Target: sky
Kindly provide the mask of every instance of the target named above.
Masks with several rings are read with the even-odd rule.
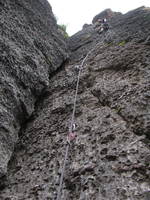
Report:
[[[94,16],[96,15],[105,9],[110,8],[114,11],[118,11],[124,13],[125,13],[131,10],[139,7],[144,6],[150,7],[150,0],[100,0],[48,0],[52,7],[53,12],[58,20],[58,24],[63,24],[67,25],[67,31],[70,36],[82,29],[82,26],[86,23],[90,24]]]

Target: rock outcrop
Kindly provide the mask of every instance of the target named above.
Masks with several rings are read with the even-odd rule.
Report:
[[[60,67],[67,57],[66,44],[62,36],[58,33],[56,23],[50,5],[44,0],[32,0],[34,1],[26,0],[1,0],[0,3],[0,93],[1,91],[0,98],[0,177],[4,175],[7,170],[7,164],[10,159],[15,144],[18,138],[18,133],[20,129],[25,122],[30,117],[34,110],[34,106],[36,101],[43,92],[49,85],[49,76]]]
[[[150,47],[149,43],[150,21],[150,8],[141,7],[124,15],[117,15],[108,20],[110,30],[99,35],[94,28],[94,24],[84,26],[83,30],[77,33],[69,39],[70,59],[60,70],[49,76],[50,78],[42,96],[36,103],[34,108],[34,112],[22,128],[19,135],[19,139],[12,157],[9,163],[7,175],[1,180],[0,189],[0,199],[5,200],[25,200],[30,199],[34,200],[39,199],[41,200],[56,199],[59,181],[64,159],[66,139],[71,118],[76,84],[76,80],[78,73],[76,65],[80,65],[87,53],[92,49],[86,61],[81,74],[75,117],[77,138],[71,145],[69,149],[69,158],[67,163],[62,191],[62,200],[84,200],[88,199],[97,200],[150,200],[150,105],[149,100],[150,92]],[[65,44],[59,40],[56,40],[57,45],[60,45],[63,55],[57,67],[65,60]],[[50,36],[46,37],[54,38]]]
[[[100,19],[104,19],[104,18],[108,20],[114,17],[117,17],[122,14],[119,12],[114,12],[110,9],[107,9],[105,10],[94,17],[92,21],[93,24],[97,22],[99,18]]]

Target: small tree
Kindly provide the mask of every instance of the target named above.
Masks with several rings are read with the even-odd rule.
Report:
[[[67,30],[67,25],[63,24],[59,24],[58,27],[60,31],[66,39],[67,38],[69,37],[69,36],[66,30]]]

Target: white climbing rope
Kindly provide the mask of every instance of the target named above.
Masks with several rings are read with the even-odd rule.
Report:
[[[84,64],[88,57],[92,52],[92,51],[96,49],[97,46],[104,42],[105,38],[104,39],[104,40],[96,44],[96,46],[89,51],[83,60],[79,68],[79,72],[78,74],[76,87],[74,100],[73,107],[72,115],[71,119],[71,123],[69,129],[69,133],[72,133],[73,129],[73,125],[76,123],[74,123],[75,115],[77,100],[77,98],[79,87],[80,78],[82,69],[83,69]],[[65,170],[66,165],[69,151],[70,143],[67,142],[66,146],[65,155],[63,167],[61,173],[61,175],[59,185],[57,196],[57,200],[61,200],[61,194],[63,183],[63,181]]]
[[[92,50],[88,52],[88,53],[83,60],[80,66],[78,75],[77,80],[76,88],[75,93],[73,108],[72,116],[71,121],[70,127],[69,128],[69,132],[72,132],[73,128],[75,115],[77,100],[78,91],[79,87],[79,84],[81,72],[82,69],[86,60],[90,54],[93,50],[92,48]],[[60,179],[59,187],[58,189],[57,200],[60,200],[61,198],[61,193],[63,182],[64,175],[65,171],[66,164],[68,156],[69,148],[69,144],[68,142],[66,148],[65,153],[65,157],[63,166]]]
[[[72,132],[74,123],[75,114],[77,99],[78,91],[79,87],[79,83],[80,79],[81,71],[88,56],[91,51],[90,51],[83,60],[80,66],[78,75],[76,87],[74,100],[73,109],[72,115],[71,122],[69,129],[69,132]],[[69,148],[69,144],[68,142],[66,148],[65,153],[65,157],[63,166],[60,179],[59,187],[58,191],[57,200],[60,200],[61,198],[61,192],[63,183],[63,179],[65,171],[66,164],[68,156]]]
[[[67,143],[65,154],[65,157],[63,166],[60,179],[59,188],[58,189],[57,200],[60,200],[61,198],[61,193],[63,182],[63,180],[65,169],[68,156],[69,148],[69,144]]]

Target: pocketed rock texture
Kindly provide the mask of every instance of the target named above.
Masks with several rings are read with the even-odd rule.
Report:
[[[20,136],[11,160],[9,163],[7,176],[2,179],[1,186],[0,199],[5,200],[49,200],[56,199],[60,176],[64,160],[66,145],[66,139],[71,118],[78,70],[77,66],[81,64],[82,60],[88,51],[93,48],[86,61],[81,73],[75,118],[77,138],[71,144],[69,150],[69,157],[67,161],[61,198],[63,200],[109,200],[113,199],[118,200],[150,200],[150,194],[150,106],[149,102],[150,92],[150,46],[149,42],[150,20],[150,9],[142,7],[124,15],[120,15],[110,19],[110,30],[99,35],[94,31],[94,25],[87,26],[81,31],[73,36],[69,40],[69,47],[72,51],[70,55],[70,61],[66,64],[50,78],[49,85],[40,99],[36,103],[35,111],[27,122],[22,128],[20,132]],[[87,39],[87,44],[85,38],[88,33],[91,35]]]
[[[4,175],[7,171],[7,164],[14,148],[14,145],[18,137],[18,132],[23,123],[30,117],[34,110],[34,106],[37,99],[48,86],[49,84],[49,78],[51,74],[59,68],[67,57],[65,40],[59,33],[57,29],[56,22],[52,13],[51,7],[49,5],[46,0],[1,0],[0,3],[0,177]]]

